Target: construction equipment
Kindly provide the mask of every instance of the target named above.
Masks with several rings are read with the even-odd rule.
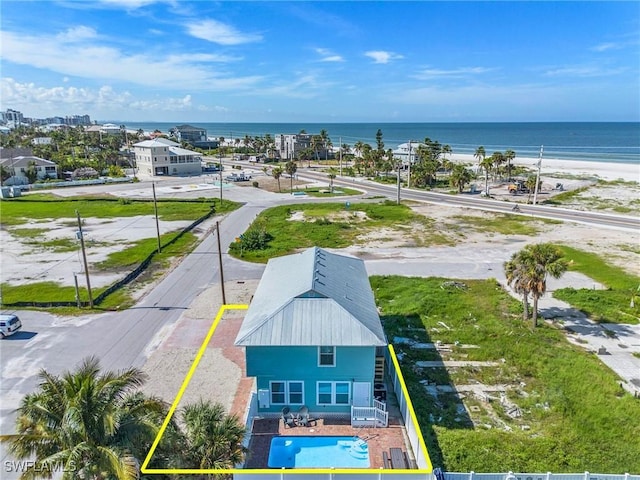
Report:
[[[509,185],[508,189],[509,193],[514,195],[518,193],[529,193],[529,190],[524,181],[515,181],[515,182]]]

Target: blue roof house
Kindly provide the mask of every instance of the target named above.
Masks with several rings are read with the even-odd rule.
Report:
[[[317,417],[354,414],[351,407],[374,407],[374,380],[376,376],[376,353],[382,351],[387,344],[363,261],[356,258],[334,254],[315,246],[301,253],[272,259],[268,263],[236,338],[235,345],[245,347],[247,376],[256,377],[258,393],[258,414],[280,413],[285,406],[293,410],[305,406]]]

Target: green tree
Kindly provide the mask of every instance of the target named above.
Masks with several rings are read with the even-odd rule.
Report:
[[[25,172],[25,175],[28,180],[29,184],[32,184],[36,182],[38,178],[38,176],[36,164],[34,161],[29,161]]]
[[[537,176],[535,175],[529,175],[526,180],[525,182],[525,186],[526,186],[528,190],[528,194],[527,203],[530,203],[532,193],[535,191],[538,186]]]
[[[295,162],[291,161],[290,161],[285,164],[285,171],[289,176],[290,174],[290,191],[293,192],[293,177],[295,174],[297,170],[297,166]]]
[[[381,130],[382,129],[378,129],[376,133],[376,143],[377,151],[382,153],[384,150],[383,134]]]
[[[459,193],[462,193],[465,185],[470,182],[472,177],[471,173],[464,165],[460,164],[455,164],[451,172],[450,177],[450,184],[457,188]]]
[[[480,146],[475,150],[474,157],[478,160],[478,164],[482,162],[486,156],[486,151],[484,147],[485,146]]]
[[[182,412],[183,435],[185,440],[183,447],[183,463],[186,468],[211,469],[227,469],[232,468],[243,461],[246,451],[242,444],[246,432],[244,427],[237,417],[225,415],[224,407],[220,404],[213,404],[201,400],[197,403],[185,406]]]
[[[505,151],[504,156],[507,162],[507,174],[508,180],[512,180],[511,179],[512,161],[514,160],[516,156],[516,152],[510,149],[509,149]]]
[[[0,166],[0,185],[4,185],[4,182],[9,179],[12,175],[11,171],[7,168],[1,165]]]
[[[106,478],[124,480],[137,478],[139,465],[148,451],[158,431],[162,418],[166,411],[166,405],[158,399],[145,397],[138,390],[145,380],[145,376],[140,369],[132,368],[119,372],[109,372],[101,373],[98,360],[92,357],[85,360],[75,372],[67,372],[58,377],[42,370],[39,375],[40,383],[38,391],[26,395],[21,401],[16,424],[17,434],[0,436],[0,441],[8,443],[10,452],[19,459],[32,459],[34,463],[28,466],[20,478],[49,478],[47,471],[55,466],[63,466],[77,478],[102,480]]]
[[[485,176],[485,190],[484,188],[485,195],[489,196],[489,192],[488,181],[489,173],[493,167],[493,157],[483,157],[479,164],[479,166],[483,169]]]
[[[323,148],[324,142],[320,135],[313,135],[311,139],[311,147],[313,150],[316,161],[319,162],[319,151],[322,146]]]
[[[332,168],[329,168],[328,175],[329,180],[330,192],[333,193],[333,182],[337,175],[337,172],[335,168],[334,167],[330,167]]]
[[[547,243],[529,245],[512,255],[511,259],[505,263],[505,272],[508,283],[517,293],[528,294],[532,295],[532,320],[533,328],[537,327],[538,305],[539,298],[543,296],[546,291],[548,277],[558,278],[566,272],[568,265],[561,251],[555,245]]]
[[[278,166],[278,167],[273,168],[272,173],[273,178],[276,179],[278,186],[278,191],[281,192],[280,179],[283,173],[283,171],[282,167]]]

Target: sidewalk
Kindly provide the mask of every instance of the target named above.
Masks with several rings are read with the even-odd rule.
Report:
[[[562,301],[552,297],[550,290],[539,301],[539,315],[544,318],[556,322],[562,322],[565,328],[576,334],[567,336],[568,340],[598,354],[598,358],[612,370],[622,379],[621,386],[634,396],[640,397],[640,358],[633,356],[633,353],[640,354],[640,325],[614,324],[599,324],[590,320],[581,312]]]

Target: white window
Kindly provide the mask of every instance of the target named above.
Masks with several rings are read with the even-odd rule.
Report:
[[[300,381],[272,381],[270,384],[270,392],[271,404],[282,405],[304,405],[304,382]]]
[[[317,382],[317,405],[350,405],[350,394],[351,386],[350,382]]]
[[[318,366],[323,367],[331,367],[335,366],[335,347],[331,346],[319,346],[318,349]]]

